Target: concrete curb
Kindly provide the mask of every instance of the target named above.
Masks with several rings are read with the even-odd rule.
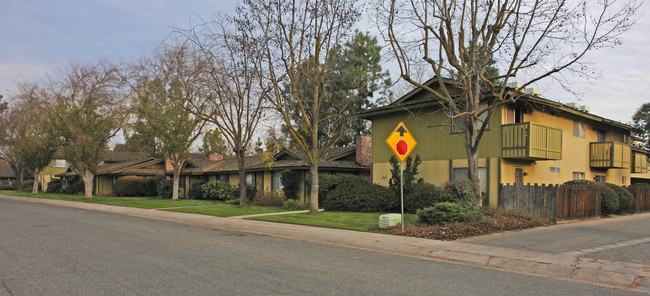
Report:
[[[267,235],[381,252],[443,261],[567,280],[577,281],[605,287],[628,290],[650,294],[650,265],[587,259],[580,258],[584,253],[579,251],[559,254],[544,253],[522,250],[470,244],[459,242],[447,242],[409,237],[298,225],[241,219],[226,218],[184,213],[65,201],[11,196],[0,196],[2,199],[75,208],[117,214],[209,227]]]

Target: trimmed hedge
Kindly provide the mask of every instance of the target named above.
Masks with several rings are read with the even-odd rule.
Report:
[[[157,195],[161,198],[166,199],[171,199],[173,194],[173,180],[171,179],[161,179],[163,180],[159,180],[156,186]]]
[[[83,180],[80,177],[76,176],[72,176],[68,181],[68,182],[67,186],[63,189],[63,193],[66,194],[75,194],[84,193],[85,188]]]
[[[34,180],[33,179],[29,179],[22,182],[22,191],[29,192],[31,192],[33,188],[34,184]],[[40,184],[38,190],[41,191]]]
[[[188,198],[191,199],[202,199],[203,195],[203,193],[202,186],[207,182],[201,181],[200,181],[191,185],[189,190],[188,191]]]
[[[462,206],[458,204],[450,202],[443,202],[441,203],[436,203],[430,207],[422,209],[417,211],[419,222],[430,225],[442,225],[450,223],[456,223],[476,220],[480,220],[483,215],[482,213]]]
[[[11,185],[0,185],[0,190],[15,190],[15,187]]]
[[[395,197],[392,190],[382,186],[362,181],[340,185],[334,190],[328,193],[326,197],[323,201],[323,208],[328,211],[372,212],[385,212],[394,209],[396,205],[399,206],[399,201]]]
[[[142,196],[143,192],[144,191],[142,187],[144,177],[132,176],[124,176],[117,179],[114,183],[112,187],[112,195],[120,197],[129,197]]]
[[[327,200],[327,195],[338,187],[344,184],[360,182],[367,182],[360,177],[355,175],[349,174],[332,174],[324,173],[319,175],[319,188],[318,192],[319,198],[319,205],[323,203],[326,198]]]

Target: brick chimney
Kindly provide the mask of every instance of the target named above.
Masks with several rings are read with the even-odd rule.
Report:
[[[173,171],[174,168],[169,159],[165,159],[165,172],[168,172]]]
[[[103,160],[99,162],[98,166],[103,166],[105,163]]]
[[[222,154],[214,153],[212,153],[208,155],[209,160],[214,161],[219,161],[224,159],[222,158],[224,158]]]
[[[370,167],[372,163],[371,155],[372,139],[370,135],[364,135],[355,137],[356,147],[356,163],[362,166]]]

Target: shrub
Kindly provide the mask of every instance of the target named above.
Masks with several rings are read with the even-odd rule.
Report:
[[[619,204],[618,208],[617,213],[635,213],[635,199],[630,191],[620,186],[613,184],[608,183],[604,185],[615,191],[618,197]]]
[[[26,191],[31,192],[33,188],[34,184],[34,180],[33,179],[29,179],[22,182],[22,186],[21,187],[23,191]],[[39,185],[39,189],[40,191],[40,187]]]
[[[607,186],[600,184],[601,190],[601,214],[606,215],[614,213],[618,210],[619,205],[619,201],[618,196],[614,190]]]
[[[15,190],[14,186],[8,185],[0,185],[0,190]]]
[[[422,178],[415,178],[418,174],[418,168],[422,161],[418,153],[414,159],[409,156],[406,160],[403,172],[403,186],[405,195],[410,194],[414,188],[415,184],[424,182]],[[400,180],[400,164],[396,156],[392,155],[389,160],[389,162],[392,168],[390,169],[391,173],[391,177],[389,181],[389,186],[393,191],[395,195],[400,196],[400,184],[402,183]]]
[[[257,194],[257,190],[256,186],[251,185],[247,185],[246,188],[246,197],[248,202],[252,202]],[[239,194],[239,188],[237,185],[237,194]]]
[[[296,200],[298,199],[299,185],[299,174],[294,171],[287,171],[281,174],[280,181],[283,187],[284,197],[285,195],[286,199]]]
[[[420,209],[431,206],[435,203],[446,201],[450,200],[443,200],[441,196],[442,189],[432,184],[428,183],[417,183],[410,194],[405,194],[404,198],[404,202],[405,212],[408,213],[415,214],[419,208]]]
[[[142,191],[141,193],[143,197],[144,196],[152,197],[159,196],[157,187],[159,182],[165,180],[166,178],[164,175],[160,174],[154,177],[146,178],[145,177],[142,181],[142,186],[141,184]]]
[[[117,179],[114,183],[112,189],[112,194],[116,196],[122,197],[127,196],[131,197],[136,196],[142,196],[144,191],[144,182],[145,178],[136,176],[124,176]]]
[[[349,174],[319,174],[319,188],[318,192],[319,198],[319,204],[322,204],[327,197],[329,193],[336,189],[339,186],[350,183],[359,182],[366,182],[360,177],[355,175]]]
[[[329,193],[323,203],[323,209],[330,211],[372,212],[378,212],[393,210],[397,204],[399,207],[399,203],[395,197],[392,190],[382,186],[368,183],[366,181],[350,183],[338,186],[335,190]]]
[[[62,192],[62,184],[61,179],[57,178],[51,180],[47,183],[47,187],[46,192],[49,193],[58,193]]]
[[[202,198],[210,200],[231,200],[238,196],[238,191],[237,187],[233,187],[228,183],[223,181],[217,180],[218,181],[210,182],[206,183],[201,186],[203,193]]]
[[[420,222],[425,224],[434,225],[442,225],[450,223],[464,222],[476,220],[480,220],[482,217],[482,213],[462,206],[458,204],[449,202],[444,202],[440,203],[436,203],[430,207],[418,210],[417,214]]]
[[[273,206],[275,207],[284,205],[285,200],[283,195],[276,191],[259,191],[256,195],[251,204],[262,206]]]
[[[282,207],[286,210],[293,211],[298,210],[300,207],[300,205],[298,201],[296,200],[289,200],[285,201]]]
[[[441,199],[446,202],[453,202],[465,208],[477,210],[479,207],[480,197],[474,193],[479,191],[477,187],[479,185],[473,186],[467,179],[462,181],[449,183],[451,182],[446,181],[440,193]]]
[[[64,195],[65,194],[76,194],[83,193],[85,189],[83,180],[79,177],[77,176],[73,176],[68,180],[67,185],[63,190]]]
[[[204,181],[200,181],[191,185],[189,190],[188,191],[188,198],[191,199],[202,199],[203,195],[202,185],[206,184],[205,183]]]
[[[163,180],[159,180],[156,186],[156,191],[159,197],[164,199],[168,199],[172,198],[173,194],[173,180],[171,179],[161,179]]]

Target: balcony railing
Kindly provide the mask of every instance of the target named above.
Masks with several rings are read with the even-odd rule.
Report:
[[[633,152],[633,161],[634,165],[632,168],[632,173],[648,173],[648,158],[646,154],[645,153],[635,152],[637,151]]]
[[[590,145],[590,166],[597,168],[630,168],[631,152],[630,146],[626,144],[614,142],[592,142]]]
[[[550,127],[533,123],[528,122],[524,123],[506,124],[502,126],[502,158],[510,158],[534,160],[560,160],[562,157],[562,130],[557,128]]]

